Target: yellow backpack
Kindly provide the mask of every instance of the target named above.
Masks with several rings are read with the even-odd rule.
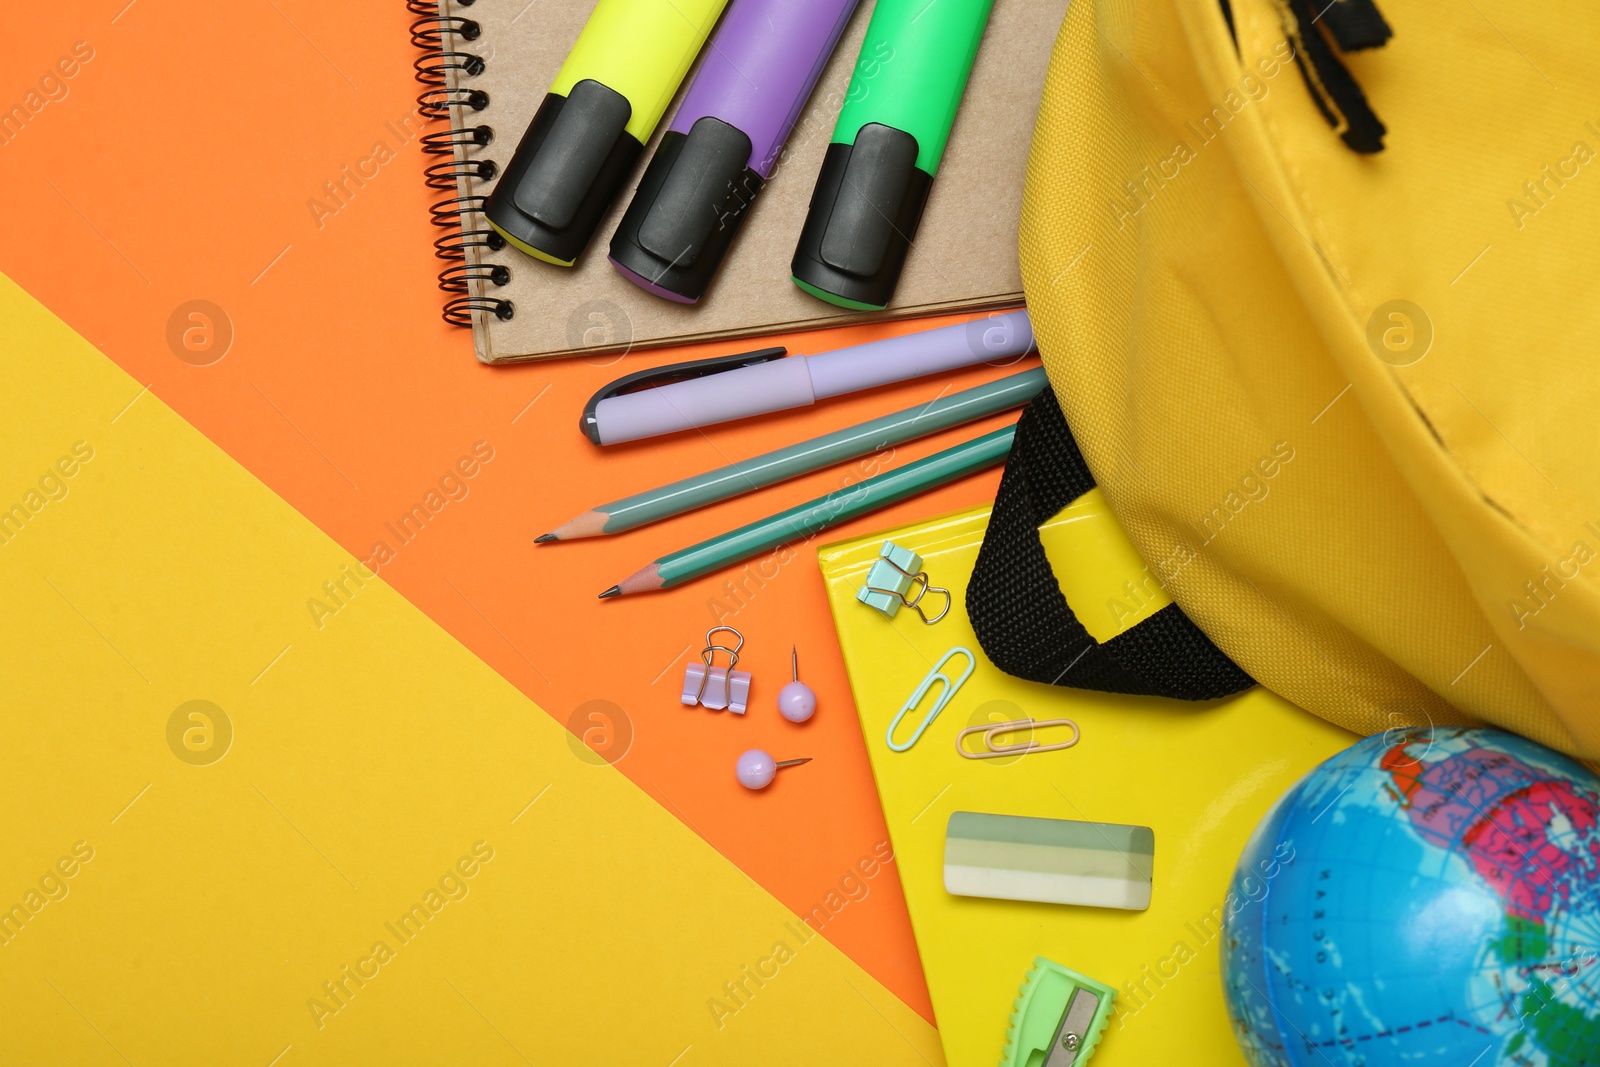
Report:
[[[1027,300],[1056,396],[1026,416],[989,539],[968,603],[988,652],[1010,671],[1043,680],[1190,697],[1217,696],[1256,680],[1304,708],[1365,734],[1408,722],[1496,724],[1592,762],[1600,758],[1600,70],[1590,45],[1600,38],[1600,8],[1590,4],[1383,3],[1394,37],[1378,49],[1347,39],[1376,13],[1369,0],[1233,0],[1233,4],[1076,0],[1058,38],[1030,157],[1020,245]],[[1156,633],[1085,646],[1025,535],[1065,493],[1083,488],[1072,472],[1080,449],[1082,473],[1100,486],[1174,607]],[[1071,428],[1064,445],[1049,428],[1054,400]]]

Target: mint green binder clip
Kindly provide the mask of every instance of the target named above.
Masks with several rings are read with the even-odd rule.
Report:
[[[911,607],[928,625],[940,621],[950,610],[954,599],[948,589],[931,586],[928,575],[923,569],[923,557],[910,550],[885,541],[880,551],[880,558],[875,560],[868,572],[865,585],[857,591],[857,600],[892,618],[902,606]],[[930,617],[920,603],[929,592],[944,597],[943,608]]]

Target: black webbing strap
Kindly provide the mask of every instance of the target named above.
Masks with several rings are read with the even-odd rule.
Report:
[[[1175,603],[1167,606],[1106,642],[1098,644],[1074,615],[1061,592],[1037,528],[1096,484],[1078,448],[1052,390],[1047,388],[1023,412],[966,596],[967,611],[979,641],[990,660],[1007,673],[1033,681],[1101,691],[1200,700],[1235,694],[1255,682],[1217,648]]]

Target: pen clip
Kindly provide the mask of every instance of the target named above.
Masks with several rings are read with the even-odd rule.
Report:
[[[786,356],[788,351],[782,346],[681,362],[638,371],[616,379],[596,391],[586,403],[580,419],[580,430],[596,445],[600,444],[596,410],[602,400],[614,396],[707,376],[725,371],[763,363]]]

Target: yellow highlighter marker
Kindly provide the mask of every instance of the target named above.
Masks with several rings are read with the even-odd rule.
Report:
[[[590,240],[716,22],[727,0],[599,0],[484,208],[490,225],[514,246],[539,259],[562,266],[572,266]]]

